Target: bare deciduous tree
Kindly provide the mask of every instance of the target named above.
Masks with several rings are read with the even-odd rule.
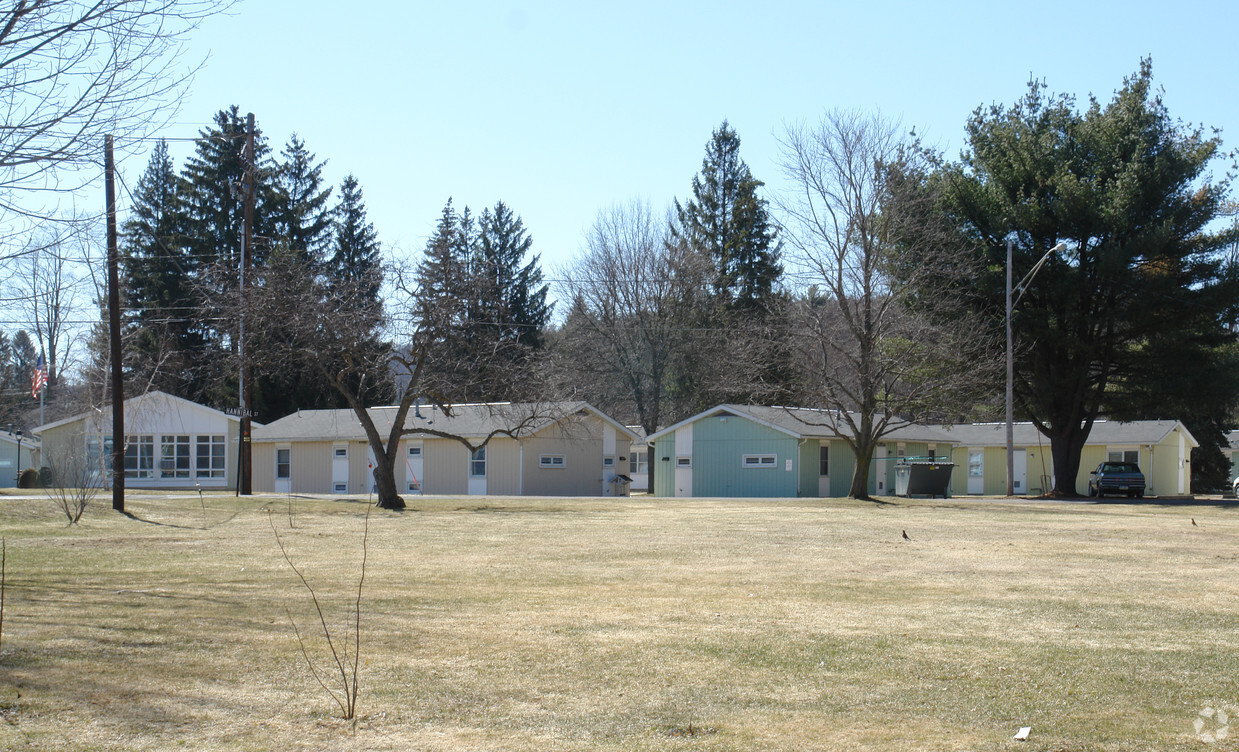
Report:
[[[380,509],[402,509],[405,505],[397,490],[395,470],[401,457],[400,440],[407,435],[432,435],[457,440],[472,451],[498,436],[521,438],[556,417],[557,403],[537,401],[493,408],[502,426],[479,440],[408,423],[409,414],[417,403],[433,404],[450,417],[455,396],[473,386],[459,364],[444,361],[453,357],[444,334],[455,313],[417,304],[421,300],[417,275],[398,269],[383,272],[393,283],[388,318],[375,308],[371,295],[372,279],[329,283],[293,253],[277,248],[258,272],[261,290],[250,294],[244,307],[248,319],[263,332],[261,347],[251,348],[256,354],[255,371],[265,368],[304,368],[318,371],[351,409],[364,430],[375,461],[373,473]],[[389,395],[396,392],[395,410],[384,410],[381,424],[368,408],[376,395]],[[235,319],[236,303],[220,297],[215,304],[233,308],[229,316]],[[517,373],[527,379],[531,373],[522,366]],[[527,384],[522,391],[532,395],[538,390]],[[437,378],[440,373],[457,374],[455,379]],[[398,346],[379,337],[386,333]],[[444,306],[461,303],[445,300]]]
[[[66,516],[70,525],[76,524],[104,485],[104,475],[97,457],[89,457],[85,436],[81,435],[45,447],[43,462],[50,472],[45,476],[48,482],[45,491],[56,503]]]
[[[978,390],[986,387],[1001,360],[986,339],[955,317],[953,326],[943,326],[946,308],[956,312],[960,307],[952,287],[970,273],[969,256],[946,228],[935,232],[932,208],[936,199],[925,178],[924,151],[901,135],[899,125],[875,115],[834,111],[813,128],[789,127],[782,140],[784,169],[794,188],[778,201],[785,221],[784,237],[792,246],[805,283],[813,286],[801,313],[810,335],[804,348],[809,376],[818,400],[834,410],[835,430],[848,442],[857,459],[849,496],[868,499],[868,477],[874,451],[881,438],[903,425],[950,416],[970,404]],[[934,285],[938,294],[917,294]]]
[[[0,137],[0,208],[28,216],[35,209],[18,205],[14,191],[74,189],[73,171],[85,165],[97,165],[81,176],[82,183],[95,179],[104,134],[116,133],[122,146],[142,139],[174,113],[174,105],[195,70],[177,66],[186,38],[205,17],[227,10],[231,0],[16,0],[0,13],[0,99],[5,105]]]

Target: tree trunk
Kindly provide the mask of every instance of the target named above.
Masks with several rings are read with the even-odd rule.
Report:
[[[655,473],[656,469],[655,456],[655,448],[653,444],[649,444],[646,449],[647,467],[647,494],[651,495],[655,495]]]
[[[874,442],[864,442],[858,441],[854,447],[855,455],[855,465],[848,497],[860,500],[872,500],[869,494],[869,477],[874,446]]]
[[[373,475],[378,495],[377,507],[382,509],[403,510],[406,506],[396,487],[393,461],[388,457],[386,452],[374,452],[375,465]]]
[[[1075,426],[1060,433],[1050,434],[1051,449],[1054,477],[1053,494],[1060,496],[1077,496],[1076,481],[1080,467],[1081,453],[1090,431]]]

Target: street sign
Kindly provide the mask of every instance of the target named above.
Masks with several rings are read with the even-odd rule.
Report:
[[[241,407],[231,406],[229,407],[223,407],[222,411],[229,415],[240,417],[245,417],[254,418],[258,417],[258,412]]]

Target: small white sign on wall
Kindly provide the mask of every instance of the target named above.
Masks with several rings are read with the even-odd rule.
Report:
[[[789,458],[785,460],[785,470],[789,472],[793,470],[793,460]]]

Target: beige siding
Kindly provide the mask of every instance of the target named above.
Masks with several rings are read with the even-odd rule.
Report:
[[[274,490],[274,469],[275,445],[268,443],[253,443],[252,458],[254,470],[252,474],[252,487],[255,493],[268,493]],[[233,463],[229,463],[229,473],[230,483],[234,483],[232,467]],[[231,451],[235,451],[235,443],[230,435],[229,447]]]
[[[362,440],[350,440],[352,441],[333,442],[330,446],[338,443],[347,445],[348,453],[348,494],[367,494],[371,491],[372,479],[369,458],[369,442]],[[325,479],[321,487],[330,491],[332,487],[331,478],[331,456],[329,452],[326,457]]]
[[[72,452],[85,452],[84,421],[76,421],[44,431],[40,436],[42,448],[41,455],[44,464],[49,464],[58,457],[66,456]]]
[[[291,466],[291,488],[293,493],[320,493],[329,492],[331,488],[331,442],[298,442],[292,444],[290,456]],[[269,477],[274,478],[275,466],[273,457],[265,470]]]
[[[470,454],[467,448],[455,440],[428,440],[424,442],[423,456],[424,470],[423,488],[425,494],[467,494],[467,477]]]
[[[491,441],[487,446],[487,495],[519,495],[521,491],[521,467],[520,463],[521,447],[516,440],[508,438],[499,438]]]
[[[565,426],[551,426],[524,441],[524,494],[534,496],[600,496],[603,492],[603,434],[601,420],[590,418],[570,422]],[[540,457],[545,454],[565,456],[565,464],[561,470],[540,467]],[[628,456],[626,452],[620,450],[620,444],[617,437],[617,456]]]

